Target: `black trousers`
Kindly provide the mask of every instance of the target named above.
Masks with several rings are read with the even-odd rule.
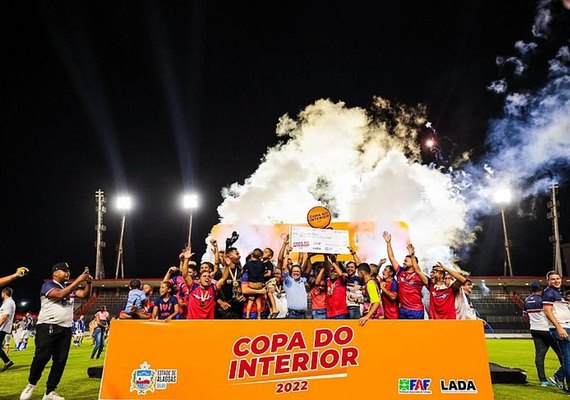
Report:
[[[65,328],[57,325],[43,324],[36,325],[35,347],[35,352],[31,366],[28,380],[30,384],[36,385],[39,380],[46,365],[51,358],[52,360],[52,365],[46,385],[46,393],[50,393],[51,391],[55,390],[60,381],[63,374],[69,353],[72,335],[72,328]]]
[[[543,382],[547,380],[545,372],[544,361],[549,348],[551,348],[556,354],[559,360],[561,366],[563,365],[561,353],[559,349],[557,341],[552,336],[549,331],[543,331],[531,330],[531,335],[533,339],[535,348],[535,363],[539,380]]]
[[[8,333],[4,331],[0,331],[0,358],[4,363],[8,363],[10,360],[6,353],[4,351],[3,346],[4,340],[7,334]]]

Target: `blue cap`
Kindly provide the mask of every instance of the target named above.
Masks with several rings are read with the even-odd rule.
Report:
[[[542,286],[541,286],[540,282],[536,281],[533,281],[530,285],[530,290],[534,292],[540,290]]]

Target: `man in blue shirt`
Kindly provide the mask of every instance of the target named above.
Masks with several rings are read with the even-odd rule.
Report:
[[[307,305],[307,293],[306,286],[307,278],[306,274],[303,274],[300,266],[295,264],[291,268],[290,274],[287,266],[285,262],[283,271],[284,283],[283,287],[286,293],[288,304],[288,313],[287,318],[292,319],[306,319]]]

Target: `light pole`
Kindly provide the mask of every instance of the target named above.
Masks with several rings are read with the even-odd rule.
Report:
[[[510,276],[513,276],[512,262],[511,258],[510,247],[507,230],[505,214],[504,210],[506,206],[511,202],[512,196],[512,191],[508,188],[501,188],[496,191],[494,196],[495,202],[500,205],[501,209],[502,223],[503,227],[504,241],[505,256],[504,269],[504,275],[507,276],[507,267]]]
[[[126,213],[131,209],[132,203],[130,196],[121,196],[117,198],[116,205],[117,209],[122,212],[121,226],[117,258],[115,279],[119,279],[119,269],[121,273],[121,278],[124,278],[124,270],[123,247],[123,242],[124,234],[126,219]]]
[[[187,246],[190,247],[191,245],[192,222],[193,216],[193,210],[198,208],[198,195],[194,193],[188,193],[183,196],[183,208],[189,211],[189,216],[188,239]]]

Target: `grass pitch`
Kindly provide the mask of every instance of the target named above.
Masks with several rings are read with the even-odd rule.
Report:
[[[490,361],[503,366],[520,368],[527,371],[528,385],[513,385],[499,384],[493,385],[496,400],[534,400],[541,399],[556,400],[569,399],[569,397],[556,388],[548,387],[540,387],[534,364],[534,348],[532,340],[507,340],[491,339],[486,341]],[[104,351],[100,360],[89,360],[92,348],[90,339],[85,339],[81,348],[71,347],[66,368],[57,392],[68,400],[98,400],[100,380],[87,377],[87,368],[103,365]],[[20,352],[10,351],[9,355],[15,365],[7,371],[0,374],[0,400],[18,400],[21,392],[27,384],[27,378],[34,350],[33,338],[26,351]],[[553,352],[549,350],[545,362],[547,376],[552,375],[558,366],[558,361]],[[34,400],[41,399],[45,391],[45,385],[51,363],[48,364],[33,396]],[[468,348],[457,352],[462,362],[467,362],[478,354],[470,354]]]

